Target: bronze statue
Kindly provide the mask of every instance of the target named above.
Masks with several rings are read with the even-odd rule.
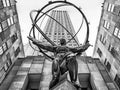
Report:
[[[61,39],[60,42],[61,46],[55,46],[47,45],[43,45],[42,43],[35,39],[31,37],[28,37],[33,43],[34,44],[38,46],[38,48],[41,48],[49,51],[54,53],[54,57],[55,57],[52,63],[52,79],[50,83],[49,88],[51,88],[56,85],[59,81],[61,75],[63,75],[67,70],[69,73],[71,81],[73,84],[74,85],[78,87],[78,85],[76,84],[78,69],[78,64],[76,59],[76,55],[71,55],[71,53],[75,53],[80,54],[86,50],[90,45],[89,42],[82,46],[74,48],[67,47],[66,45],[66,41],[65,39]]]

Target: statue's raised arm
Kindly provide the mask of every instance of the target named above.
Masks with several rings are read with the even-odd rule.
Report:
[[[72,51],[74,53],[81,53],[88,49],[89,46],[91,46],[88,41],[86,44],[79,47],[71,48],[69,48],[71,52]]]
[[[51,52],[54,52],[55,48],[55,47],[50,45],[46,45],[39,41],[29,36],[28,39],[32,41],[34,45],[35,43],[36,47],[37,45],[39,49],[41,48]]]

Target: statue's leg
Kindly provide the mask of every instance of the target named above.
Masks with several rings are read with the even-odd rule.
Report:
[[[67,70],[68,70],[66,64],[66,60],[64,60],[60,65],[60,72],[62,76]]]
[[[76,60],[76,57],[70,57],[67,64],[68,69],[71,81],[72,83],[73,81],[73,83],[77,81],[77,77],[78,69],[78,64]]]
[[[54,60],[52,64],[52,79],[50,83],[49,88],[51,88],[57,84],[59,82],[60,72],[59,62],[56,60]]]

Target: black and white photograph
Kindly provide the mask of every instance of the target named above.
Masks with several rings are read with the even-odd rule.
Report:
[[[120,90],[120,0],[0,0],[0,90]]]

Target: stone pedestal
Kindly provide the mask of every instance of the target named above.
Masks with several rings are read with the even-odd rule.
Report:
[[[55,86],[50,90],[77,90],[70,81],[66,80],[60,82]]]

